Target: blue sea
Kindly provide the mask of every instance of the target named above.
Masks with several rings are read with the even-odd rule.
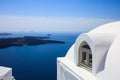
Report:
[[[72,45],[75,41],[79,34],[77,33],[59,33],[51,33],[50,39],[52,40],[56,40],[63,41],[66,43],[64,44],[46,44],[34,46],[15,46],[7,48],[1,49],[0,50],[0,66],[2,66],[11,67],[13,71],[13,74],[16,80],[56,80],[57,74],[56,61],[57,57],[62,57],[66,55],[66,53],[68,50]],[[0,36],[3,37],[10,37],[27,36],[47,36],[47,33],[14,33],[13,35],[5,36]]]

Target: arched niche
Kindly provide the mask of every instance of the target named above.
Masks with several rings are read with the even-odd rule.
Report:
[[[80,44],[79,48],[78,57],[78,66],[81,67],[82,67],[90,71],[92,70],[92,53],[91,49],[89,45],[86,41],[84,41]]]

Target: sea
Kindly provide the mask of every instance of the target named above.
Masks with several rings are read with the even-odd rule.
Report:
[[[48,39],[53,40],[63,41],[66,43],[64,44],[46,44],[34,46],[26,46],[28,45],[22,46],[14,46],[7,48],[0,49],[0,66],[11,67],[13,72],[13,76],[14,76],[16,80],[57,80],[57,62],[57,57],[64,57],[69,49],[73,44],[80,33],[13,33],[12,35],[4,36],[0,36],[0,38],[14,37],[31,36],[47,36],[51,37]]]

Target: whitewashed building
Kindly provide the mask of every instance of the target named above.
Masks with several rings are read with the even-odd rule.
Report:
[[[57,60],[57,80],[119,80],[120,78],[120,58],[120,21],[116,21],[118,22],[114,22],[106,24],[105,24],[94,29],[87,33],[84,33],[80,34],[80,35],[72,46],[67,53],[65,57],[58,57]]]
[[[0,80],[15,80],[13,76],[12,75],[12,69],[10,68],[0,66]]]

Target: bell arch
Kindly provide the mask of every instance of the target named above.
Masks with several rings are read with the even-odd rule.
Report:
[[[92,57],[92,53],[91,49],[89,45],[86,41],[84,41],[80,44],[78,54],[78,66],[82,67],[90,71],[92,70],[92,59],[93,61]]]

